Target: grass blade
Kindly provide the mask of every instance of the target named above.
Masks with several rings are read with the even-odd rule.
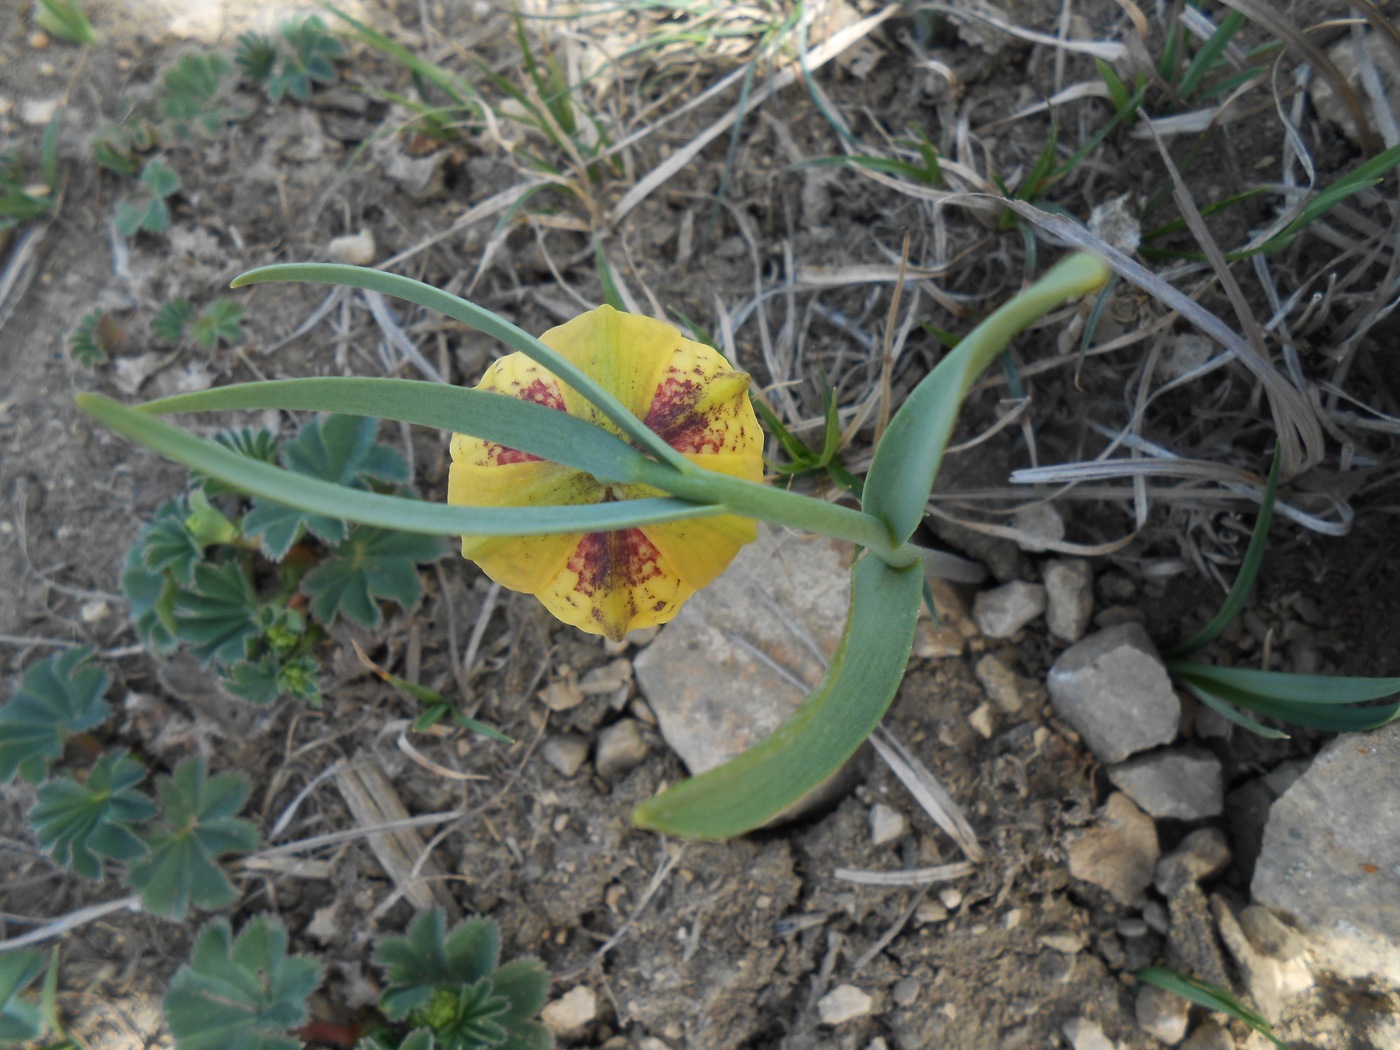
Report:
[[[1232,622],[1242,609],[1257,576],[1265,551],[1277,490],[1281,461],[1280,450],[1276,447],[1260,506],[1258,517],[1237,576],[1219,611],[1207,625],[1173,650],[1170,655],[1179,656],[1191,653],[1212,641]]]
[[[903,677],[913,638],[924,580],[921,563],[896,570],[868,553],[853,566],[850,611],[843,638],[820,684],[789,719],[762,742],[723,765],[678,785],[640,805],[631,815],[636,826],[688,838],[725,839],[761,826],[834,773],[857,749],[883,717]]]
[[[625,482],[630,476],[629,467],[646,457],[612,434],[584,420],[544,406],[496,393],[415,380],[354,377],[317,378],[265,381],[233,385],[156,400],[140,406],[141,412],[159,414],[238,409],[275,409],[335,412],[396,420],[471,435],[591,473],[602,481]]]
[[[346,488],[253,460],[218,444],[195,437],[140,410],[91,394],[78,394],[79,407],[115,431],[171,459],[217,479],[233,488],[311,513],[386,529],[425,534],[528,535],[602,531],[714,515],[724,508],[673,499],[638,499],[586,505],[524,508],[484,508],[452,506]]]
[[[1274,1035],[1272,1027],[1263,1016],[1246,1006],[1228,990],[1213,984],[1178,972],[1169,968],[1153,966],[1136,971],[1134,975],[1141,982],[1170,992],[1213,1011],[1225,1013],[1267,1038],[1280,1050],[1290,1050],[1287,1044]]]
[[[1382,699],[1400,693],[1400,678],[1330,676],[1222,667],[1170,659],[1167,663],[1169,672],[1213,685],[1221,686],[1258,696],[1271,697],[1285,702],[1333,705],[1353,704]]]
[[[412,279],[364,267],[315,263],[311,264],[276,264],[240,274],[230,285],[234,288],[268,282],[289,281],[342,285],[374,291],[438,311],[529,356],[588,400],[638,446],[682,473],[692,473],[696,469],[594,379],[526,331],[491,312],[457,296]]]

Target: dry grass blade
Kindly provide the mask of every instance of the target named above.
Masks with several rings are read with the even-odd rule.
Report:
[[[838,868],[833,871],[834,878],[859,884],[890,887],[903,886],[923,886],[938,882],[949,881],[973,874],[977,868],[970,862],[964,861],[931,867],[907,869],[898,871],[878,871],[843,868]]]
[[[891,4],[872,15],[840,30],[823,43],[807,52],[800,64],[794,63],[781,71],[762,87],[752,92],[746,102],[735,106],[688,143],[675,152],[628,191],[610,213],[610,222],[616,224],[655,190],[688,165],[707,145],[726,131],[749,109],[798,80],[805,70],[809,72],[820,67],[864,38],[901,10],[901,5]]]
[[[460,914],[455,900],[442,884],[442,872],[432,857],[423,859],[425,844],[417,829],[402,828],[397,830],[372,834],[368,839],[371,849],[398,889],[419,912],[442,906],[451,918]],[[393,786],[372,754],[362,753],[352,760],[340,763],[336,771],[336,784],[357,822],[362,825],[375,825],[407,819],[409,815]]]
[[[990,12],[965,3],[955,5],[935,2],[926,2],[919,5],[923,9],[939,11],[962,18],[974,18],[1017,38],[1059,49],[1088,55],[1107,62],[1121,61],[1128,56],[1125,45],[1112,41],[1090,41],[1066,39],[1032,30],[999,18]]]
[[[962,810],[942,786],[932,772],[898,740],[882,728],[877,728],[869,739],[877,752],[934,822],[954,840],[970,861],[979,862],[985,858],[975,833]]]

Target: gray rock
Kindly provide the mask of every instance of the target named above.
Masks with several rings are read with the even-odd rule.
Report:
[[[1088,562],[1076,559],[1061,559],[1050,562],[1042,572],[1047,595],[1046,623],[1052,635],[1070,642],[1078,641],[1087,629],[1092,617],[1093,605],[1092,572]]]
[[[1182,708],[1154,646],[1141,625],[1128,623],[1105,629],[1083,639],[1062,653],[1050,670],[1046,681],[1055,711],[1082,736],[1085,742],[1100,760],[1109,764],[1120,762],[1136,752],[1171,742],[1176,737]]]
[[[1196,884],[1220,876],[1228,867],[1231,860],[1231,852],[1225,834],[1217,828],[1202,828],[1189,833],[1172,853],[1161,858],[1155,869],[1154,886],[1168,899],[1172,898],[1182,886]]]
[[[1065,535],[1065,523],[1057,509],[1051,503],[1035,503],[1018,509],[1012,516],[1011,526],[1022,534],[1016,542],[1019,548],[1027,552],[1041,552],[1062,541]]]
[[[548,738],[542,745],[540,751],[542,757],[549,765],[565,777],[573,777],[578,771],[587,757],[589,744],[583,739],[573,734],[562,734]]]
[[[1110,781],[1153,817],[1193,821],[1219,815],[1223,810],[1223,776],[1220,762],[1212,753],[1203,750],[1182,748],[1159,751],[1131,759],[1107,770]]]
[[[891,997],[896,1006],[907,1007],[913,1005],[919,997],[921,990],[921,986],[915,978],[905,977],[896,982],[891,991]]]
[[[1212,1021],[1207,1020],[1196,1027],[1182,1046],[1182,1050],[1236,1050],[1236,1043],[1228,1031]]]
[[[1169,901],[1170,919],[1166,956],[1168,966],[1223,987],[1229,987],[1231,983],[1220,946],[1216,937],[1209,904],[1202,889],[1194,883],[1187,883],[1179,888]]]
[[[1068,868],[1073,877],[1098,885],[1124,904],[1139,905],[1145,900],[1144,892],[1152,882],[1159,849],[1155,825],[1125,794],[1114,792],[1103,806],[1095,824],[1070,843],[1068,850]]]
[[[1308,770],[1272,805],[1251,887],[1253,899],[1280,914],[1305,938],[1319,967],[1349,978],[1373,978],[1400,985],[1400,835],[1394,831],[1400,814],[1400,724],[1393,723],[1371,733],[1340,735],[1324,747]]]
[[[1135,1016],[1140,1029],[1167,1045],[1174,1046],[1182,1041],[1186,1035],[1190,1003],[1181,997],[1151,985],[1141,985],[1137,991],[1135,1003]]]
[[[636,768],[647,757],[648,747],[638,722],[630,718],[624,718],[599,732],[595,764],[598,774],[611,780],[622,776]]]
[[[1285,962],[1302,957],[1305,947],[1303,938],[1262,905],[1252,904],[1244,908],[1238,916],[1241,927],[1253,946],[1267,956]]]
[[[1118,1050],[1116,1044],[1108,1038],[1098,1024],[1083,1017],[1075,1017],[1065,1022],[1062,1027],[1062,1031],[1073,1050]]]
[[[984,635],[994,638],[1010,638],[1046,610],[1046,590],[1039,584],[1016,580],[993,589],[979,593],[974,600],[972,616],[977,626]]]
[[[816,684],[839,641],[849,603],[850,544],[783,533],[761,525],[758,540],[742,549],[729,569],[709,587],[693,596],[654,642],[634,659],[637,682],[656,716],[662,736],[694,776],[719,765],[766,737],[794,711],[808,691],[800,683]]]
[[[544,1007],[541,1013],[541,1021],[554,1035],[568,1035],[581,1029],[597,1016],[597,997],[595,992],[586,985],[579,985]]]

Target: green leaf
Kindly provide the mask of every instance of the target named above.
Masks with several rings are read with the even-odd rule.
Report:
[[[194,308],[188,300],[182,297],[164,304],[150,324],[152,333],[158,343],[174,346],[180,342],[188,325],[194,314]]]
[[[203,309],[191,327],[191,335],[205,350],[213,351],[221,341],[228,344],[236,343],[240,336],[244,307],[229,300],[215,300]]]
[[[242,34],[237,38],[234,61],[245,76],[258,83],[265,83],[272,75],[278,56],[277,49],[267,36],[250,31]]]
[[[80,393],[75,400],[83,410],[114,430],[168,457],[245,491],[311,512],[372,526],[426,534],[533,535],[580,531],[601,531],[709,516],[725,511],[722,506],[703,505],[682,500],[653,498],[587,505],[522,508],[454,507],[342,488],[252,461],[214,443],[193,437],[142,412],[97,395]]]
[[[922,595],[923,576],[921,563],[896,569],[868,553],[857,560],[852,571],[850,611],[842,639],[820,684],[787,721],[760,743],[721,766],[671,788],[634,809],[631,820],[639,827],[688,838],[723,839],[757,828],[800,799],[841,767],[873,731],[892,701],[905,672]]]
[[[9,782],[17,772],[26,782],[37,783],[46,774],[50,761],[61,756],[67,735],[96,728],[110,716],[110,709],[103,699],[110,684],[110,676],[102,669],[89,663],[92,653],[89,647],[77,647],[46,658],[26,670],[20,686],[9,703],[0,708],[0,785]]]
[[[225,666],[236,664],[246,657],[248,644],[261,633],[258,600],[246,572],[237,558],[226,557],[215,563],[204,562],[195,567],[193,586],[176,592],[172,612],[176,635],[202,663],[217,662]]]
[[[405,300],[446,315],[525,354],[583,396],[644,451],[682,472],[693,470],[687,461],[593,378],[533,336],[495,314],[461,298],[410,278],[362,267],[333,264],[281,264],[261,268],[239,275],[230,285],[235,288],[273,281],[301,281],[358,287]]]
[[[98,37],[86,15],[75,0],[37,0],[34,17],[37,24],[52,36],[71,43],[82,44],[94,44],[98,42]]]
[[[102,331],[103,323],[108,315],[100,308],[96,308],[82,317],[69,339],[69,351],[74,361],[85,368],[93,368],[106,362],[109,356]]]
[[[1137,980],[1170,992],[1213,1011],[1224,1013],[1264,1036],[1280,1050],[1289,1050],[1288,1045],[1278,1038],[1265,1018],[1245,1005],[1225,988],[1178,972],[1166,967],[1155,966],[1137,970],[1134,975]]]
[[[310,598],[312,612],[321,623],[330,624],[340,614],[366,627],[377,626],[381,618],[378,601],[392,599],[408,610],[418,601],[422,591],[416,564],[438,559],[446,552],[441,541],[415,534],[358,526],[353,528],[347,541],[336,549],[327,560],[302,579],[302,589]]]
[[[287,956],[287,932],[277,916],[261,915],[246,923],[235,941],[227,918],[219,917],[203,927],[189,962],[176,973],[165,1001],[165,1013],[178,1050],[299,1050],[303,1040],[288,1033],[308,1021],[307,998],[322,981],[322,964],[306,956]]]
[[[153,414],[268,408],[333,412],[397,420],[471,435],[585,471],[604,481],[629,481],[631,466],[645,457],[615,436],[585,421],[547,407],[497,393],[422,381],[352,377],[328,377],[238,384],[149,402],[140,409]],[[316,474],[326,480],[343,480]]]
[[[229,61],[219,54],[196,54],[183,56],[178,63],[164,75],[160,106],[163,116],[177,123],[177,132],[186,139],[193,137],[187,124],[194,122],[196,130],[211,135],[217,132],[227,119],[218,102],[222,93],[223,79],[230,69]]]
[[[154,518],[138,535],[134,548],[140,551],[140,564],[152,573],[170,572],[177,581],[186,586],[193,585],[195,567],[202,561],[202,548],[186,524],[190,513],[189,503],[183,497],[167,501],[158,509]]]
[[[220,908],[237,898],[234,888],[216,860],[226,853],[251,851],[257,846],[259,835],[256,826],[235,816],[242,807],[250,790],[246,779],[233,773],[209,777],[203,757],[184,761],[171,776],[162,778],[157,786],[162,808],[162,826],[144,835],[151,857],[130,867],[126,882],[139,892],[147,912],[181,922],[191,905],[207,910]]]
[[[1205,627],[1175,648],[1171,655],[1178,656],[1191,653],[1217,638],[1229,625],[1241,611],[1255,581],[1264,556],[1277,491],[1281,461],[1280,448],[1276,447],[1252,534],[1235,581],[1219,611]]]
[[[1400,678],[1368,678],[1294,674],[1285,672],[1227,668],[1182,661],[1168,661],[1168,670],[1197,697],[1220,712],[1232,705],[1288,723],[1338,732],[1354,732],[1378,728],[1400,716],[1400,703],[1362,707],[1358,705],[1400,693]],[[1255,733],[1261,729],[1249,719],[1225,715]],[[1270,736],[1282,735],[1271,731],[1260,734]]]
[[[19,997],[44,968],[44,955],[37,951],[23,950],[0,954],[0,1045],[9,1046],[38,1039],[46,1028],[38,1005]]]
[[[127,862],[146,852],[146,847],[131,828],[154,814],[156,808],[147,795],[134,787],[146,778],[146,768],[121,749],[100,758],[83,784],[70,774],[41,785],[30,818],[40,846],[50,851],[55,862],[89,879],[102,879],[104,871],[103,857]]]
[[[887,523],[896,544],[906,541],[920,522],[944,453],[954,427],[962,400],[974,380],[1000,354],[1012,337],[1064,301],[1092,292],[1108,281],[1109,269],[1096,257],[1077,252],[1059,263],[1039,281],[994,312],[962,340],[913,391],[893,417],[878,447],[864,485],[864,510]]]
[[[389,985],[381,1000],[381,1009],[390,1020],[402,1020],[410,1010],[425,1003],[439,984],[471,983],[490,973],[497,963],[499,952],[499,935],[494,923],[482,918],[468,920],[454,927],[450,943],[446,936],[444,914],[440,908],[417,915],[406,936],[388,936],[379,942],[374,953],[374,962],[385,970]]]
[[[175,597],[179,589],[172,575],[165,572],[152,572],[144,566],[142,546],[139,541],[127,551],[121,585],[130,605],[130,618],[137,628],[143,645],[155,655],[164,656],[174,652],[179,644],[174,632],[173,610]]]
[[[169,169],[158,156],[148,162],[140,177],[141,191],[134,200],[118,202],[115,214],[117,231],[124,237],[129,238],[142,230],[157,234],[166,232],[170,223],[170,213],[164,199],[174,194],[180,186],[179,176]]]

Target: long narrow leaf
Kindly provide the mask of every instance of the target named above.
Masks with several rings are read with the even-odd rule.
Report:
[[[1280,449],[1276,446],[1273,459],[1253,532],[1235,581],[1215,617],[1197,633],[1173,650],[1172,655],[1183,655],[1191,653],[1212,641],[1232,622],[1242,609],[1262,563],[1277,492],[1281,461]]]
[[[1154,966],[1138,970],[1134,975],[1142,983],[1160,988],[1214,1011],[1221,1012],[1241,1022],[1270,1040],[1280,1050],[1289,1050],[1288,1045],[1274,1035],[1272,1027],[1263,1016],[1246,1006],[1235,996],[1224,988],[1165,967]]]
[[[466,300],[413,279],[368,268],[337,264],[277,264],[246,272],[230,282],[233,289],[260,283],[286,281],[330,284],[362,288],[405,300],[444,314],[527,355],[582,395],[643,449],[684,473],[696,469],[590,376],[535,337],[497,315]]]
[[[1214,666],[1186,661],[1172,660],[1167,662],[1169,673],[1262,696],[1272,697],[1287,702],[1325,704],[1352,704],[1381,699],[1400,693],[1400,678],[1330,676]]]
[[[1288,734],[1262,724],[1204,686],[1186,679],[1180,679],[1179,683],[1199,701],[1226,719],[1261,737],[1269,739],[1288,739]]]
[[[840,767],[866,739],[886,712],[904,675],[913,637],[924,579],[920,564],[896,569],[867,553],[853,567],[851,605],[845,632],[821,683],[786,722],[759,744],[721,766],[682,783],[645,802],[632,813],[633,822],[641,827],[687,838],[724,839],[759,827],[812,790]]]
[[[916,388],[893,417],[877,449],[864,488],[864,509],[889,525],[895,544],[906,541],[920,522],[964,395],[978,375],[999,355],[1012,337],[1062,302],[1096,290],[1108,280],[1110,270],[1094,256],[1076,252],[1055,266],[1039,281],[994,312],[963,339]]]
[[[237,409],[277,409],[335,412],[397,420],[475,436],[593,474],[601,481],[626,481],[630,476],[628,466],[646,458],[626,442],[586,421],[548,407],[497,393],[414,380],[352,377],[324,377],[238,384],[160,399],[141,406],[142,411],[159,414]]]
[[[345,488],[253,460],[220,445],[193,436],[142,411],[96,395],[80,394],[77,399],[80,408],[117,432],[165,456],[219,480],[239,490],[311,513],[377,527],[424,534],[527,535],[602,531],[707,516],[723,512],[724,508],[671,499],[637,499],[586,505],[521,508],[486,508],[451,506]]]
[[[1335,733],[1369,731],[1393,721],[1400,711],[1400,704],[1393,703],[1374,706],[1361,706],[1333,700],[1302,701],[1283,699],[1277,696],[1245,690],[1215,681],[1209,681],[1178,675],[1178,680],[1192,693],[1217,710],[1221,710],[1220,705],[1251,711],[1287,724],[1315,728]],[[1231,718],[1251,729],[1255,729],[1238,718]]]

